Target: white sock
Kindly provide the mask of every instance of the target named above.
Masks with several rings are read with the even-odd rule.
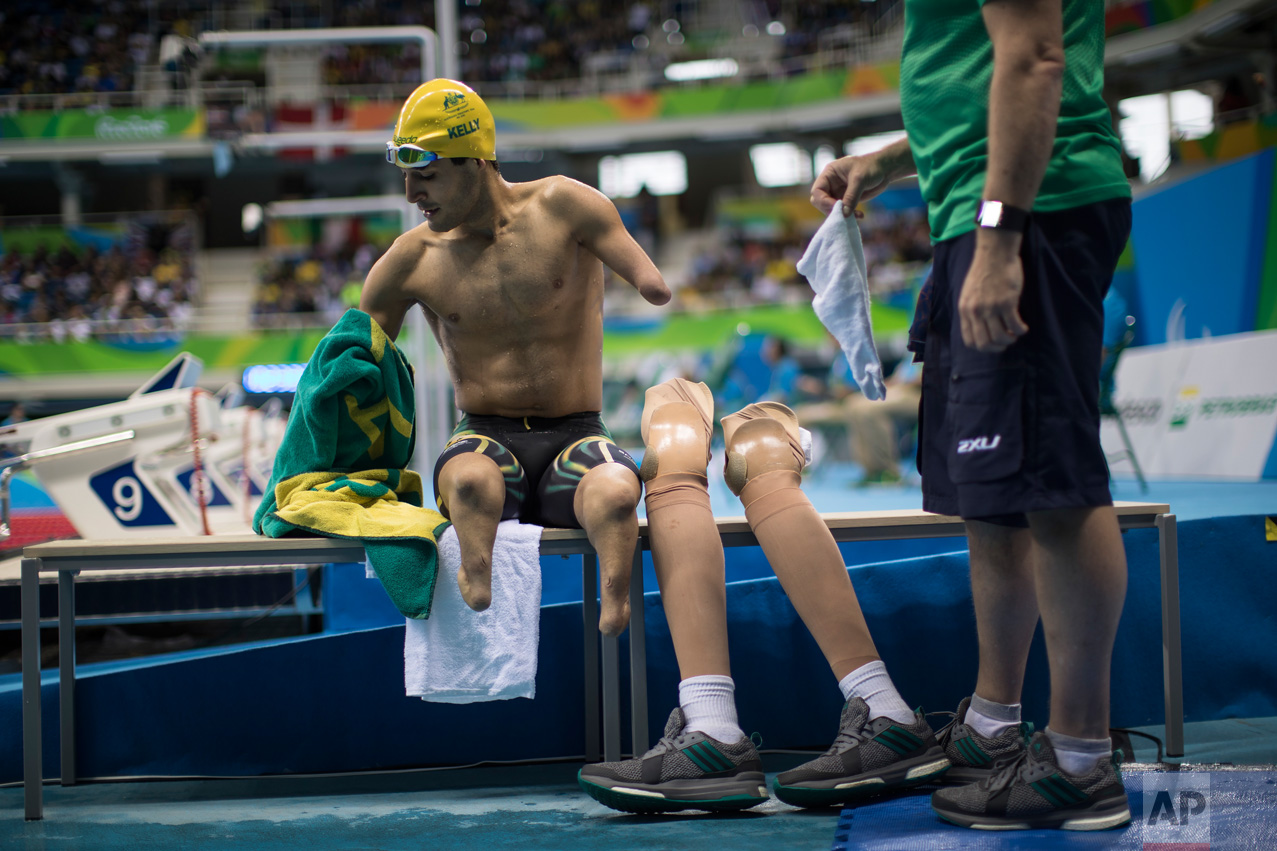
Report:
[[[1045,732],[1055,751],[1057,764],[1065,773],[1075,776],[1087,775],[1099,764],[1100,760],[1112,757],[1112,742],[1110,738],[1096,739],[1086,739],[1057,733],[1048,726]]]
[[[964,723],[974,728],[981,735],[987,738],[995,738],[1007,730],[1017,726],[1021,720],[1021,704],[1004,704],[993,702],[973,693]]]
[[[679,702],[686,720],[685,730],[700,732],[726,744],[733,744],[745,737],[739,724],[734,698],[734,682],[731,677],[719,675],[701,675],[682,680],[679,685]]]
[[[915,720],[915,713],[902,699],[888,674],[884,663],[879,660],[864,665],[845,676],[839,683],[844,699],[849,700],[853,697],[859,697],[869,705],[869,718],[886,717],[901,724],[913,724]]]

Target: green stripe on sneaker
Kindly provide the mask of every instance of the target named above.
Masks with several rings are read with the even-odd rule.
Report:
[[[1056,773],[1040,782],[1048,783],[1062,795],[1071,800],[1071,803],[1079,803],[1086,800],[1088,796],[1066,780]]]
[[[986,764],[990,761],[986,754],[968,738],[960,740],[960,751],[969,763],[978,766],[982,766]]]
[[[907,730],[898,726],[892,726],[883,732],[889,734],[906,743],[910,743],[915,747],[921,745],[922,741],[919,737]]]
[[[1068,805],[1057,793],[1052,790],[1041,781],[1035,781],[1031,785],[1046,802],[1052,806],[1057,808],[1061,808]]]
[[[729,769],[732,764],[715,748],[707,742],[701,742],[688,748],[683,751],[700,769],[708,773],[715,773]]]
[[[960,754],[971,764],[977,766],[987,765],[992,760],[981,748],[972,741],[970,737],[957,740],[957,748]]]
[[[922,739],[906,729],[899,727],[892,727],[888,730],[901,736],[915,748],[922,746]]]
[[[918,737],[906,730],[893,726],[874,737],[880,742],[900,754],[904,755],[918,748],[922,742]]]
[[[711,762],[717,766],[716,770],[723,771],[731,769],[734,765],[730,759],[709,742],[702,742],[698,746],[705,755],[709,758]]]
[[[1039,781],[1034,781],[1031,785],[1047,802],[1058,808],[1064,808],[1084,801],[1086,796],[1066,781],[1054,774]]]
[[[697,751],[695,746],[683,749],[683,753],[699,768],[706,773],[714,773],[715,771]]]

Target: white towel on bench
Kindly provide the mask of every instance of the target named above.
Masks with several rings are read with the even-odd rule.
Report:
[[[482,613],[471,610],[462,599],[456,578],[460,564],[460,551],[455,529],[450,526],[439,539],[440,571],[430,617],[425,620],[406,619],[404,654],[406,694],[434,702],[462,703],[534,697],[539,639],[539,622],[542,586],[540,566],[540,539],[542,527],[511,520],[500,523],[492,560],[492,605]]]

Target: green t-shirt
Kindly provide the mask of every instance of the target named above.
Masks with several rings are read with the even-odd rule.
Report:
[[[906,18],[900,82],[902,111],[923,194],[927,201],[932,238],[938,242],[974,230],[974,218],[985,184],[989,90],[993,68],[992,45],[980,13],[984,0],[906,0]],[[1104,4],[1095,0],[1063,0],[1066,61],[1059,117],[1052,156],[1032,209],[1047,213],[1105,200],[1131,196],[1109,110],[1103,98]]]

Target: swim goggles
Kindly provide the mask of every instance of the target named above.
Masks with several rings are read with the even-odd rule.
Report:
[[[439,157],[438,153],[425,150],[413,144],[396,145],[392,142],[386,142],[386,161],[402,168],[422,168],[436,161]]]

